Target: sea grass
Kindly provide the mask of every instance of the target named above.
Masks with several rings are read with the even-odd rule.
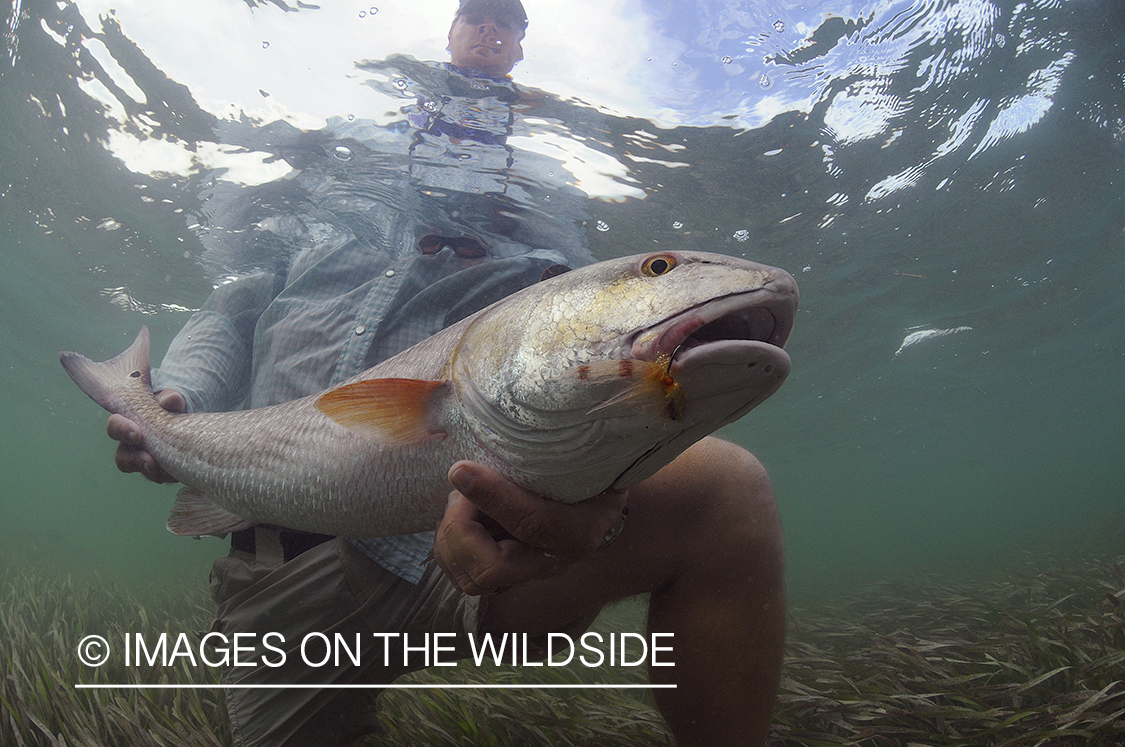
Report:
[[[981,580],[889,582],[873,585],[847,603],[792,610],[782,685],[769,744],[773,747],[833,745],[1007,747],[1118,747],[1125,742],[1125,557],[1101,556],[1062,561],[1040,558],[1000,578]],[[120,683],[218,684],[218,671],[180,659],[168,667],[125,666],[118,656],[97,669],[79,663],[77,643],[90,632],[118,642],[129,632],[199,635],[211,622],[204,589],[138,590],[11,565],[0,573],[0,674],[0,744],[27,747],[50,745],[190,745],[231,745],[221,689],[85,690],[75,684]],[[646,747],[673,743],[646,690],[390,690],[379,697],[383,731],[366,742],[381,747],[425,745]],[[538,682],[567,683],[642,683],[646,674],[641,668],[519,667],[488,665],[433,669],[409,675],[403,682],[494,684]],[[639,605],[614,608],[596,624],[601,632],[643,630]]]

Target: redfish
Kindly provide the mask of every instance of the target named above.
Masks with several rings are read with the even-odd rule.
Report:
[[[432,529],[445,510],[448,467],[460,458],[485,463],[535,494],[572,504],[611,488],[626,488],[654,474],[699,439],[746,414],[778,389],[791,369],[784,347],[793,325],[799,292],[786,271],[727,256],[687,252],[661,252],[592,264],[549,279],[515,293],[330,390],[276,406],[234,412],[179,414],[162,409],[151,391],[148,332],[144,327],[129,350],[101,364],[73,352],[60,352],[61,363],[80,388],[105,409],[136,421],[145,448],[183,485],[168,522],[170,532],[188,535],[221,534],[259,524],[271,524],[326,534],[367,537],[398,535]]]

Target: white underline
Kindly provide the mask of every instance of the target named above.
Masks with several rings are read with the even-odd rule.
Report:
[[[675,689],[677,684],[308,684],[173,684],[167,683],[151,684],[123,683],[121,684],[74,684],[75,689],[284,689],[484,689]]]

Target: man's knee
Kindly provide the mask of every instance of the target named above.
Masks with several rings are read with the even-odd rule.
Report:
[[[697,444],[700,452],[694,455],[697,487],[702,510],[700,530],[708,535],[699,538],[711,545],[714,551],[753,556],[759,561],[781,563],[782,539],[779,514],[774,494],[767,472],[757,458],[737,444],[715,438],[709,438]]]
[[[776,517],[777,509],[772,487],[766,470],[755,456],[739,445],[716,438],[708,438],[698,444],[699,452],[695,457],[696,485],[712,497],[710,503],[717,511],[724,512],[732,511],[754,515],[762,514],[764,518]]]

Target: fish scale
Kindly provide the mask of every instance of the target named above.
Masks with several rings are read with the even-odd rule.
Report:
[[[726,256],[689,252],[660,252],[597,263],[551,278],[500,301],[331,390],[276,406],[222,413],[174,414],[160,407],[150,386],[148,332],[144,327],[129,350],[101,364],[73,352],[60,352],[60,361],[80,388],[106,409],[135,421],[143,444],[165,471],[183,483],[167,527],[180,535],[221,534],[262,523],[333,535],[373,537],[412,533],[433,528],[443,512],[449,488],[445,474],[454,462],[466,458],[495,468],[518,485],[549,499],[574,502],[645,479],[701,438],[752,409],[780,387],[791,366],[783,347],[792,327],[797,300],[797,285],[785,271]]]

